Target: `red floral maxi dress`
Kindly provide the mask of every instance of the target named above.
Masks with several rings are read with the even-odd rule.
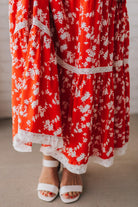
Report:
[[[12,58],[12,116],[13,146],[16,151],[25,152],[31,152],[33,143],[41,144],[39,149],[43,154],[52,156],[64,164],[67,169],[74,173],[81,174],[86,172],[89,158],[99,164],[106,167],[110,167],[113,163],[115,155],[120,155],[125,154],[129,138],[130,108],[130,90],[129,67],[129,22],[126,1],[120,2],[116,0],[29,0],[9,0],[10,49]]]

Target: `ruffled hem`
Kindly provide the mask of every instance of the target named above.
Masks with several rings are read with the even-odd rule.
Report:
[[[100,164],[102,166],[106,167],[110,167],[114,164],[114,160],[116,157],[117,156],[121,156],[125,154],[127,150],[128,146],[128,145],[127,141],[122,147],[118,148],[114,148],[114,156],[111,157],[107,159],[103,159],[97,156],[92,156],[89,158],[89,162],[92,161],[95,163]]]
[[[58,160],[60,162],[71,172],[77,174],[82,174],[86,173],[87,169],[88,166],[90,162],[93,162],[105,167],[110,167],[113,165],[115,157],[117,156],[121,156],[125,154],[128,147],[128,143],[126,142],[122,147],[118,148],[114,148],[114,156],[111,157],[107,159],[102,159],[101,157],[93,155],[90,156],[87,164],[75,165],[70,164],[67,157],[61,152],[56,149],[58,145],[59,149],[60,148],[63,146],[63,142],[58,140],[56,148],[55,147],[55,143],[52,148],[52,146],[46,146],[48,147],[41,146],[39,151],[43,153],[43,155],[51,156]],[[14,138],[13,142],[13,146],[16,151],[21,152],[32,152],[32,145],[30,145],[30,146],[24,143],[20,140],[18,135],[17,134]],[[43,141],[38,139],[35,139],[30,137],[25,140],[28,141],[32,142],[32,139],[33,139],[33,143],[42,144],[46,144],[46,142],[44,140],[45,136],[43,139]],[[52,145],[52,142],[51,143]]]
[[[42,134],[29,132],[21,129],[19,129],[18,132],[19,133],[15,135],[13,139],[13,145],[16,151],[25,152],[31,152],[32,150],[32,143],[42,144],[51,146],[53,150],[54,149],[62,148],[63,146],[63,138],[58,136]]]

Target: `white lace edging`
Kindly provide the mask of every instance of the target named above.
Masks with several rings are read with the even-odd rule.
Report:
[[[108,72],[112,72],[113,70],[113,66],[117,67],[121,67],[124,64],[128,64],[128,59],[121,60],[115,61],[114,60],[113,65],[109,66],[102,67],[98,67],[84,68],[79,68],[74,66],[67,63],[57,55],[56,54],[57,59],[57,63],[62,67],[72,72],[79,74],[92,74],[99,73]]]
[[[14,149],[19,152],[32,152],[32,146],[25,145],[23,141],[19,139],[18,135],[16,134],[13,139],[13,143],[12,141]]]
[[[56,136],[52,135],[41,134],[29,132],[21,129],[19,129],[18,132],[19,133],[15,135],[13,139],[13,144],[14,148],[18,151],[26,152],[30,152],[32,151],[32,147],[24,144],[30,142],[40,144],[44,144],[52,146],[53,149],[62,148],[63,146],[63,138],[61,137]]]
[[[48,27],[46,26],[48,25],[45,25],[39,21],[37,17],[34,17],[32,23],[32,27],[35,25],[36,26],[42,30],[42,31],[50,36],[50,31]],[[25,20],[22,22],[17,23],[15,29],[14,34],[20,30],[24,28],[28,28],[28,25],[27,20]]]
[[[46,26],[48,25],[45,25],[38,20],[37,17],[34,17],[33,20],[33,25],[37,26],[38,27],[43,31],[44,31],[44,33],[48,34],[50,37],[50,31],[48,27]]]
[[[25,20],[22,22],[17,23],[14,31],[14,34],[20,30],[28,26],[27,20]]]
[[[70,172],[77,174],[82,174],[86,172],[87,168],[87,164],[77,165],[73,165],[69,163],[68,164],[68,160],[66,156],[62,153],[60,151],[54,150],[50,147],[45,147],[41,146],[40,151],[41,152],[45,155],[54,157],[56,159],[62,163]]]
[[[79,74],[92,74],[104,72],[111,72],[113,70],[113,66],[98,67],[84,68],[79,68],[71,65],[67,63],[63,60],[57,55],[57,63],[64,68],[67,69],[72,72]]]
[[[93,162],[101,165],[105,167],[109,167],[113,165],[115,156],[117,155],[119,156],[124,155],[127,149],[128,143],[126,143],[123,147],[119,148],[114,148],[114,156],[110,158],[106,159],[103,159],[97,156],[90,156],[89,159],[88,164],[79,165],[73,165],[68,163],[68,160],[66,156],[59,151],[55,150],[51,150],[53,149],[50,147],[45,147],[41,146],[40,151],[41,152],[45,155],[51,156],[58,160],[59,161],[71,172],[77,174],[82,174],[86,173],[87,167],[90,162],[93,161]]]
[[[92,161],[105,167],[109,167],[113,165],[115,156],[121,156],[125,154],[128,146],[128,143],[126,143],[123,147],[119,148],[114,148],[114,156],[110,158],[106,159],[103,159],[99,157],[94,155],[90,156],[87,164],[78,165],[74,165],[70,164],[66,156],[61,152],[56,149],[54,144],[54,148],[52,145],[47,147],[41,146],[40,148],[40,152],[41,152],[45,155],[51,156],[58,160],[59,161],[71,172],[77,174],[82,174],[86,173],[87,168],[88,164]],[[27,138],[25,136],[22,136],[22,137],[17,134],[14,138],[13,141],[13,146],[16,151],[21,152],[32,152],[32,146],[25,145],[25,143],[29,142],[41,144],[46,144],[44,139],[45,138],[41,139],[34,137],[30,139],[30,137]],[[62,146],[63,148],[63,141],[62,139],[62,143],[58,142],[62,145],[58,145],[60,149]],[[31,136],[32,133],[29,132],[30,135],[28,136]],[[47,136],[49,136],[48,134]]]
[[[128,147],[128,143],[125,143],[124,146],[123,146],[120,148],[114,148],[114,156],[108,159],[103,159],[97,156],[92,156],[89,158],[89,162],[92,161],[95,163],[99,164],[105,167],[109,167],[113,165],[114,161],[114,158],[117,156],[121,156],[125,154]]]

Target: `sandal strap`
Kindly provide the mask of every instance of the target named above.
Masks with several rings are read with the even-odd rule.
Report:
[[[43,159],[42,161],[42,165],[46,167],[57,167],[59,164],[59,162],[55,160],[47,160]]]
[[[40,190],[49,191],[56,194],[58,193],[58,187],[54,185],[43,183],[38,183],[37,190]]]
[[[65,186],[62,186],[60,189],[60,194],[62,194],[70,192],[82,192],[83,187],[81,186],[83,185],[69,185]]]

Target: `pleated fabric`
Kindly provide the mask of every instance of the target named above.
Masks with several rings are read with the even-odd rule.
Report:
[[[9,0],[9,20],[10,42],[10,49],[12,60],[12,142],[15,150],[21,152],[31,152],[33,143],[40,143],[40,150],[43,154],[52,156],[64,164],[67,169],[74,173],[81,174],[86,172],[89,160],[97,163],[105,167],[109,167],[113,164],[115,155],[123,155],[126,151],[129,139],[130,107],[130,89],[129,66],[129,20],[126,0],[121,3],[116,0],[78,0],[74,1],[70,0]]]

